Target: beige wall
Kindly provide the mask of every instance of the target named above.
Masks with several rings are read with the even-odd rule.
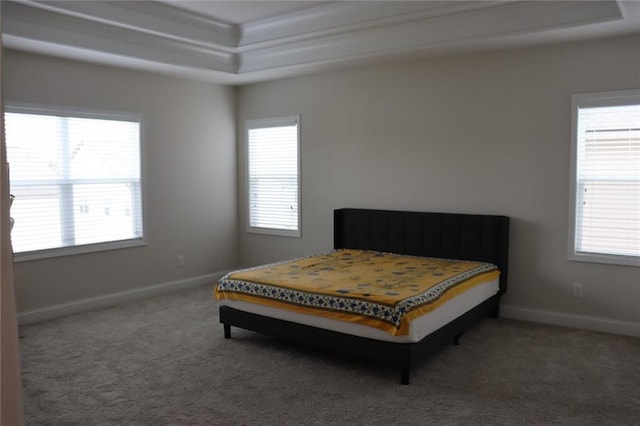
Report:
[[[5,100],[130,111],[144,113],[148,244],[144,247],[20,263],[15,268],[19,311],[26,311],[222,271],[240,264],[251,265],[329,249],[332,245],[332,209],[344,206],[505,214],[512,217],[510,289],[505,301],[507,306],[609,318],[640,323],[640,269],[566,261],[569,177],[570,102],[572,93],[640,88],[640,36],[631,36],[598,41],[450,56],[294,78],[242,87],[237,89],[175,78],[9,51],[4,56]],[[236,126],[241,132],[244,119],[302,114],[302,239],[245,234],[244,137],[236,138]],[[572,296],[571,282],[583,282],[585,298],[579,299]],[[185,254],[187,264],[181,268],[176,265],[176,255]]]
[[[43,104],[128,111],[143,113],[146,204],[146,229],[147,245],[143,247],[17,263],[14,268],[19,311],[27,311],[157,284],[187,279],[226,270],[237,264],[238,257],[237,244],[235,116],[235,92],[234,88],[127,70],[87,64],[7,50],[4,57],[4,74],[5,100]],[[178,267],[176,260],[179,254],[185,255],[185,267]]]
[[[244,119],[301,114],[301,149],[302,235],[300,239],[247,234],[244,230],[246,198],[244,136],[239,138],[239,197],[241,261],[247,266],[332,248],[332,209],[343,207],[358,207],[497,214],[512,216],[510,288],[505,300],[507,306],[640,322],[640,268],[569,262],[566,255],[568,231],[571,94],[576,93],[640,88],[640,35],[596,41],[441,57],[399,64],[315,75],[241,87],[238,99],[238,128],[241,133]],[[573,296],[571,282],[584,283],[584,299]]]

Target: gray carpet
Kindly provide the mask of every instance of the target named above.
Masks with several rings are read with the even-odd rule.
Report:
[[[501,319],[487,319],[464,334],[460,345],[447,347],[420,363],[414,371],[411,386],[400,386],[396,369],[325,353],[233,328],[233,339],[225,341],[210,286],[162,296],[135,303],[21,327],[25,418],[28,425],[495,425],[640,425],[640,339]]]

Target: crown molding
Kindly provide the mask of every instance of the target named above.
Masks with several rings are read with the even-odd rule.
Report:
[[[237,47],[239,38],[239,30],[238,26],[196,14],[164,3],[153,1],[59,1],[49,0],[45,1],[11,0],[9,4],[14,3],[59,14],[71,16],[94,22],[102,23],[109,26],[118,27],[162,37],[204,46],[205,47],[225,49],[231,52]]]
[[[280,43],[348,33],[361,30],[430,18],[462,11],[481,8],[496,4],[504,3],[504,1],[444,1],[372,2],[361,3],[356,1],[345,1],[333,3],[323,4],[312,8],[295,11],[275,17],[245,24],[240,26],[240,38],[238,46],[241,50],[245,47],[265,46],[272,42]]]
[[[237,54],[195,43],[188,42],[172,37],[165,37],[145,31],[141,31],[122,25],[113,25],[97,19],[86,19],[75,14],[57,13],[48,8],[32,7],[23,2],[2,2],[2,21],[3,39],[8,47],[18,48],[16,44],[24,48],[30,45],[38,45],[59,46],[54,50],[61,53],[64,46],[76,52],[85,51],[84,60],[89,57],[88,53],[92,52],[98,56],[105,54],[178,66],[213,70],[231,73],[237,73]]]
[[[385,52],[417,51],[461,42],[510,36],[516,34],[531,33],[554,28],[566,28],[590,23],[621,19],[621,14],[615,2],[587,2],[586,7],[574,8],[575,2],[538,2],[494,3],[491,7],[459,9],[454,13],[446,13],[437,15],[429,14],[424,17],[418,17],[389,25],[349,31],[347,36],[314,37],[307,40],[273,46],[240,54],[239,61],[239,73],[304,64],[321,63],[349,58],[365,57]]]
[[[553,34],[556,38],[562,32],[584,35],[586,30],[625,19],[618,1],[462,1],[364,2],[354,1],[332,2],[241,25],[230,24],[157,1],[46,1],[2,0],[3,40],[6,47],[96,62],[175,74],[227,84],[240,84],[308,72],[385,57],[454,49],[466,46],[497,45],[541,39],[540,35]],[[631,5],[621,1],[624,10],[630,10]],[[635,22],[640,22],[636,13]]]

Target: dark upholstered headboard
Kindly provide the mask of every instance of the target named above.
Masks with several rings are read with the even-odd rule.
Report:
[[[334,248],[364,249],[410,255],[490,262],[497,265],[501,271],[500,280],[500,293],[505,294],[507,287],[509,230],[509,217],[504,216],[376,210],[345,208],[334,210]]]

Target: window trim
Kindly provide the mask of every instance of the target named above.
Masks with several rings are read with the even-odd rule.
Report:
[[[571,139],[570,166],[570,195],[567,254],[568,260],[573,261],[629,266],[640,266],[640,256],[630,256],[607,254],[579,252],[576,250],[577,232],[577,184],[578,130],[578,110],[582,107],[601,107],[640,104],[640,89],[618,91],[585,93],[572,95]]]
[[[77,255],[145,246],[147,245],[147,210],[145,168],[145,161],[146,157],[144,115],[141,113],[90,108],[86,107],[75,107],[55,105],[46,105],[12,101],[5,101],[4,112],[38,115],[44,115],[63,114],[68,117],[116,120],[136,120],[139,124],[140,170],[140,184],[139,188],[141,200],[140,206],[141,210],[140,215],[142,222],[142,237],[104,242],[53,248],[23,252],[14,254],[14,262],[24,262],[51,258]]]
[[[299,238],[301,237],[301,226],[302,222],[301,207],[301,171],[300,173],[301,158],[300,115],[253,119],[247,119],[244,124],[246,171],[245,175],[246,183],[245,187],[246,191],[246,232],[252,234],[258,234]],[[249,130],[257,128],[277,127],[293,124],[297,124],[297,184],[298,213],[297,218],[297,229],[293,230],[251,226],[251,197],[250,186],[251,182],[250,169],[249,134]]]

